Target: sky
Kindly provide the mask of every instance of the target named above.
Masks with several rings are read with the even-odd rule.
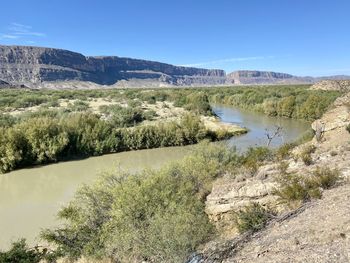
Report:
[[[177,65],[223,69],[227,72],[241,69],[252,70],[267,70],[288,73],[303,76],[317,76],[350,74],[350,0],[191,0],[49,0],[2,0],[0,6],[1,11],[0,22],[0,45],[25,45],[51,47],[71,50],[87,55],[111,55],[159,61]]]

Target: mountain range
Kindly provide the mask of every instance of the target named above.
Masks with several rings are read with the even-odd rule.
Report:
[[[79,53],[61,49],[26,46],[8,46],[0,45],[0,88],[8,87],[53,88],[97,88],[102,86],[121,87],[149,87],[194,86],[243,85],[284,84],[308,84],[327,79],[350,79],[350,76],[310,77],[301,77],[283,73],[261,71],[241,70],[226,74],[225,70],[215,69],[207,69],[177,66],[159,62],[113,56],[85,56]]]

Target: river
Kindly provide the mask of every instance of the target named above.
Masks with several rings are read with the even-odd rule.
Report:
[[[56,214],[60,207],[71,199],[79,185],[91,183],[98,175],[105,171],[112,171],[116,169],[135,171],[147,168],[157,168],[170,161],[181,159],[190,151],[191,146],[186,146],[135,151],[112,154],[80,160],[64,162],[37,167],[17,170],[0,176],[0,249],[6,249],[11,242],[23,237],[27,239],[29,244],[38,243],[37,236],[42,228],[52,227],[58,224]],[[277,146],[285,142],[293,141],[310,127],[308,123],[291,119],[273,118],[257,113],[220,105],[214,105],[213,109],[223,122],[235,123],[248,128],[249,132],[244,135],[230,139],[229,143],[237,146],[238,150],[243,150],[250,146],[266,145],[266,129],[273,132],[278,124],[282,128],[282,136],[273,140],[272,145]]]

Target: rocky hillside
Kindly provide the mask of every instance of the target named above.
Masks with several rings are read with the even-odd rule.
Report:
[[[265,163],[255,174],[241,173],[234,176],[226,176],[217,180],[210,195],[207,197],[206,208],[207,213],[221,234],[221,237],[207,244],[190,262],[195,263],[203,262],[218,263],[245,262],[316,262],[320,263],[333,262],[350,262],[350,205],[350,132],[346,129],[350,123],[350,92],[336,100],[330,110],[324,114],[322,118],[314,122],[312,126],[316,133],[322,132],[318,139],[299,146],[294,149],[290,158],[285,160],[287,174],[309,176],[319,167],[326,167],[332,169],[338,169],[341,179],[334,189],[323,190],[321,199],[315,199],[294,208],[284,206],[275,194],[275,190],[278,186],[277,179],[282,173],[281,163]],[[251,202],[257,202],[266,207],[273,207],[278,213],[265,229],[252,235],[248,234],[238,234],[235,218],[235,213]],[[310,163],[304,163],[300,157],[303,151],[312,145],[315,150],[311,155]]]
[[[350,91],[350,80],[324,80],[314,84],[310,89],[321,90],[333,90],[346,91]]]
[[[211,70],[195,68],[175,66],[158,62],[127,58],[113,56],[99,57],[87,57],[81,54],[65,50],[48,48],[21,46],[0,46],[0,79],[11,84],[24,84],[30,86],[42,83],[56,81],[87,81],[102,85],[111,85],[123,80],[130,80],[139,79],[172,85],[180,86],[203,85],[217,85],[224,84],[226,80],[226,76],[224,70]]]

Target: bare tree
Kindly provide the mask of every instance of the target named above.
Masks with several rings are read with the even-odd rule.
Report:
[[[282,135],[282,130],[283,130],[282,126],[277,125],[275,130],[271,132],[266,129],[265,130],[265,134],[267,138],[267,147],[269,147],[273,139],[277,137],[282,137],[283,133]]]

